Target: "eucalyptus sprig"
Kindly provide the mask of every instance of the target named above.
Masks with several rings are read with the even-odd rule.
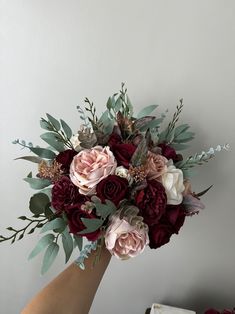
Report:
[[[48,119],[48,120],[41,118],[40,123],[41,127],[53,133],[54,135],[54,139],[66,146],[68,148],[73,148],[73,146],[70,140],[70,139],[72,136],[72,132],[70,128],[65,121],[61,119],[60,122],[49,114],[46,114]],[[45,140],[44,137],[43,140]]]
[[[214,149],[215,148],[210,148],[207,152],[203,151],[199,154],[197,153],[193,156],[188,157],[187,159],[176,163],[176,167],[182,170],[187,170],[197,165],[202,165],[202,164],[207,162],[214,157],[215,157],[215,153],[224,150],[229,150],[229,145],[227,144],[223,145],[219,145]]]
[[[28,231],[27,234],[32,234],[35,230],[37,228],[42,228],[47,221],[48,219],[44,217],[46,216],[40,215],[35,215],[31,218],[29,218],[25,216],[21,216],[17,218],[28,222],[28,224],[24,227],[18,230],[12,227],[5,228],[9,231],[13,232],[13,234],[11,236],[7,237],[0,235],[0,242],[8,241],[11,240],[11,243],[14,243],[16,239],[17,240],[21,240],[24,236],[26,232],[27,231]],[[31,227],[30,231],[29,228],[29,227]]]
[[[84,249],[80,252],[80,256],[76,259],[75,264],[77,265],[83,270],[85,269],[85,265],[84,262],[87,257],[88,259],[88,257],[92,251],[93,250],[94,252],[97,248],[97,241],[93,242],[92,242],[86,245],[85,245]]]
[[[93,127],[93,128],[97,125],[98,121],[98,118],[96,114],[96,108],[93,102],[92,102],[86,97],[84,101],[86,105],[85,110],[91,114],[91,119],[89,116],[88,118],[91,123]]]
[[[77,109],[79,114],[80,114],[80,118],[83,122],[83,124],[87,129],[90,125],[89,122],[89,120],[81,106],[77,105]]]

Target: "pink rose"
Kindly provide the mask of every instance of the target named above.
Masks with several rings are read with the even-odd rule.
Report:
[[[159,154],[151,153],[153,152],[148,152],[147,161],[146,166],[147,164],[147,178],[150,180],[159,178],[161,175],[167,171],[167,165],[168,159],[163,156]]]
[[[70,167],[70,178],[74,185],[78,186],[80,194],[89,195],[95,194],[96,185],[103,179],[109,175],[114,173],[117,165],[117,163],[113,154],[110,150],[108,146],[105,147],[97,146],[90,149],[85,149],[80,152],[74,157]]]
[[[128,259],[131,257],[134,257],[143,252],[146,246],[149,242],[148,233],[148,227],[142,222],[134,224],[136,225],[132,225],[125,219],[121,219],[115,215],[112,220],[112,221],[106,232],[105,236],[105,240],[106,246],[110,253],[118,258],[123,260]]]

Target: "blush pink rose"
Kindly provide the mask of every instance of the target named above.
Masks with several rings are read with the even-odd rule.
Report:
[[[129,257],[134,257],[143,252],[146,246],[149,242],[148,233],[148,227],[143,223],[139,225],[138,224],[134,225],[135,226],[130,225],[128,221],[124,219],[120,219],[119,217],[113,217],[111,224],[108,228],[105,235],[105,242],[106,246],[110,253],[120,259],[125,260],[131,258]],[[142,227],[139,226],[142,225]]]
[[[108,146],[104,147],[100,146],[95,147],[90,149],[85,149],[80,152],[74,157],[70,167],[70,178],[74,185],[78,186],[80,193],[86,195],[92,195],[96,193],[96,186],[101,180],[114,173],[117,165],[117,163],[113,154]]]
[[[150,180],[159,178],[161,175],[167,171],[167,165],[168,159],[163,156],[159,154],[151,153],[153,152],[148,152],[147,161],[146,166],[147,164],[147,178]]]

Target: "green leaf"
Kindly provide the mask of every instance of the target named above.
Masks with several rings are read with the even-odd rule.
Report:
[[[43,118],[40,120],[40,124],[41,128],[49,131],[53,131],[53,129],[51,125],[45,120]]]
[[[61,152],[65,150],[64,145],[63,143],[59,141],[57,136],[56,133],[51,132],[47,132],[45,133],[40,136],[41,138],[42,139],[52,147],[59,152]]]
[[[183,124],[175,128],[175,133],[174,131],[175,137],[177,137],[182,133],[183,133],[191,127],[187,124]]]
[[[74,235],[75,246],[76,245],[77,245],[80,252],[82,250],[83,244],[83,237],[81,236]]]
[[[23,156],[21,157],[16,158],[13,160],[20,160],[20,159],[29,161],[35,163],[39,163],[43,160],[39,157],[35,156]]]
[[[180,134],[176,136],[174,132],[174,141],[181,141],[189,139],[194,138],[195,134],[196,133],[190,132],[185,132],[187,131],[183,132]]]
[[[24,178],[24,182],[25,180],[28,184],[29,182],[30,187],[37,190],[42,189],[50,185],[51,185],[51,181],[46,179],[35,178],[27,177],[28,178]]]
[[[99,229],[102,225],[104,221],[100,219],[93,219],[85,218],[81,218],[82,221],[86,228],[86,229],[78,233],[80,234],[84,234],[93,232]]]
[[[49,197],[46,194],[42,193],[36,193],[38,194],[34,194],[30,199],[29,208],[32,213],[38,215],[44,213],[47,205],[50,203]]]
[[[39,240],[39,241],[35,247],[31,252],[28,258],[28,260],[32,259],[33,258],[37,255],[49,245],[54,241],[55,236],[52,234],[48,234],[44,236]]]
[[[178,151],[183,150],[189,148],[189,146],[185,144],[175,143],[171,143],[170,146],[174,148],[174,149]]]
[[[46,232],[50,230],[53,230],[61,228],[65,228],[66,226],[66,222],[61,218],[55,218],[55,219],[46,223],[43,227],[40,233],[42,233]]]
[[[48,149],[37,147],[30,147],[29,149],[34,153],[40,157],[48,159],[55,159],[56,155],[54,152]]]
[[[67,263],[69,259],[70,258],[73,251],[73,239],[71,235],[66,228],[62,234],[62,242],[65,254],[65,263]]]
[[[137,167],[145,163],[147,157],[148,149],[147,143],[145,138],[143,138],[132,156],[131,160],[131,164],[135,167]]]
[[[115,103],[114,107],[116,112],[120,111],[120,110],[122,106],[122,101],[120,95],[115,102]]]
[[[127,104],[129,113],[129,117],[132,117],[133,115],[133,106],[131,102],[129,97],[128,96],[127,94]]]
[[[56,257],[58,254],[59,249],[59,245],[57,243],[53,242],[48,246],[48,247],[44,255],[43,262],[41,270],[41,273],[42,275],[46,273],[54,261]]]
[[[146,107],[141,110],[137,115],[137,117],[138,119],[149,115],[159,106],[157,105],[150,105]]]
[[[46,218],[50,220],[51,220],[52,216],[53,218],[54,213],[49,205],[49,203],[47,207],[46,205],[45,212],[44,213]]]
[[[51,201],[52,192],[52,188],[50,187],[48,188],[46,188],[41,191],[41,193],[42,193],[46,194],[49,198]]]
[[[72,136],[72,131],[68,124],[63,120],[61,118],[60,122],[63,129],[65,133],[67,138],[70,139]]]
[[[144,125],[144,126],[140,128],[140,131],[143,132],[147,131],[147,129],[151,129],[154,128],[159,127],[162,121],[162,118],[158,118],[160,119],[154,119],[151,121],[150,121]]]
[[[97,213],[104,219],[105,219],[110,215],[116,211],[116,207],[113,202],[109,201],[110,200],[105,200],[106,202],[106,204],[104,204],[100,202],[96,201],[97,202],[94,202],[96,209]]]
[[[61,130],[60,129],[60,125],[59,121],[49,114],[48,113],[46,114],[48,119],[53,126],[54,126],[57,131]]]
[[[110,111],[113,107],[113,105],[111,97],[109,97],[106,105],[108,110]]]

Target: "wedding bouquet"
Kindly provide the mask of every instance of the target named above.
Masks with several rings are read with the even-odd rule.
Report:
[[[199,198],[211,188],[198,193],[193,192],[190,181],[191,170],[194,166],[203,164],[214,156],[215,152],[228,149],[228,145],[218,146],[214,149],[185,158],[177,152],[188,148],[188,144],[194,137],[194,133],[189,130],[189,125],[185,124],[176,125],[184,104],[181,99],[171,121],[165,128],[160,127],[166,116],[166,112],[156,116],[151,114],[158,106],[152,105],[142,109],[136,116],[123,83],[121,91],[108,99],[107,108],[100,117],[97,116],[95,105],[86,98],[84,109],[77,107],[82,124],[78,132],[74,134],[68,124],[63,120],[58,120],[48,114],[40,122],[41,128],[47,131],[40,136],[48,144],[46,149],[18,139],[12,142],[32,151],[33,155],[18,158],[38,164],[34,176],[31,171],[24,180],[37,192],[29,200],[30,217],[23,216],[17,217],[27,223],[22,229],[7,228],[11,233],[9,237],[0,235],[0,243],[8,240],[12,243],[23,238],[26,233],[31,234],[38,228],[43,235],[29,256],[29,260],[45,249],[41,272],[45,274],[58,254],[60,239],[65,253],[65,262],[68,261],[74,249],[78,247],[81,256],[75,262],[84,269],[84,260],[92,250],[96,250],[95,264],[99,259],[102,246],[106,246],[110,253],[120,259],[125,260],[140,254],[148,245],[152,250],[167,244],[173,234],[177,234],[184,223],[186,216],[191,216],[205,208]],[[87,241],[83,246],[84,237]]]

